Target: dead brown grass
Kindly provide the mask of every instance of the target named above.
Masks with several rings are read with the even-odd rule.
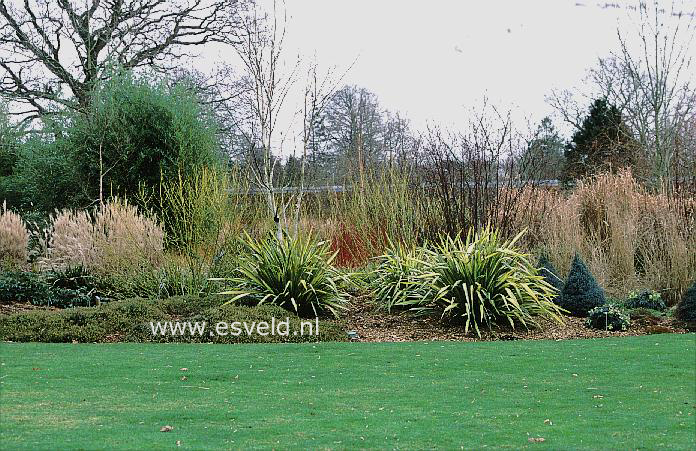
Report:
[[[659,291],[669,303],[675,303],[696,276],[696,201],[693,197],[649,192],[636,182],[629,170],[615,174],[605,174],[583,182],[567,198],[560,193],[551,193],[542,201],[530,203],[531,208],[518,218],[518,223],[530,229],[530,242],[537,251],[546,253],[556,267],[565,275],[576,251],[583,257],[600,284],[612,295],[620,297],[635,289],[648,288]]]

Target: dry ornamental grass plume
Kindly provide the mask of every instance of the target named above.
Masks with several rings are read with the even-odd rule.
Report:
[[[557,201],[532,203],[525,217],[520,218],[519,227],[528,227],[556,267],[565,275],[576,252],[581,255],[601,286],[614,296],[623,296],[635,289],[649,288],[658,291],[673,305],[681,296],[696,273],[696,209],[696,200],[691,197],[682,197],[672,194],[649,192],[636,181],[628,169],[615,174],[603,174],[584,181],[566,198],[560,193],[555,194]],[[545,218],[536,224],[529,218]]]
[[[139,214],[136,207],[117,199],[102,207],[97,213],[95,221],[95,245],[99,252],[100,266],[100,271],[107,271],[111,268],[120,268],[145,262],[158,267],[164,259],[164,233],[161,227],[154,221]]]
[[[69,210],[64,210],[53,215],[49,232],[48,257],[40,262],[44,265],[54,268],[59,268],[81,266],[88,269],[96,264],[95,235],[94,225],[88,213],[83,211],[74,212]]]
[[[52,222],[48,252],[48,256],[42,263],[51,267],[80,266],[100,274],[107,274],[111,271],[132,267],[139,267],[143,262],[157,267],[163,260],[164,231],[156,222],[139,214],[136,207],[117,199],[96,210],[94,219],[86,212],[65,210],[55,215]]]
[[[27,253],[29,237],[28,231],[19,215],[6,209],[6,203],[3,203],[2,211],[0,215],[0,264],[22,265],[26,263],[28,257]]]

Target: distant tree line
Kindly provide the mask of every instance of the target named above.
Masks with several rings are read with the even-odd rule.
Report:
[[[415,186],[426,186],[447,205],[454,230],[472,210],[506,208],[510,196],[542,181],[559,180],[564,187],[596,173],[630,167],[648,185],[679,189],[696,189],[696,98],[686,71],[688,49],[658,21],[655,31],[640,30],[643,52],[631,52],[620,34],[621,52],[601,61],[589,74],[597,95],[581,103],[573,92],[553,93],[549,101],[574,131],[566,141],[548,117],[530,132],[513,123],[510,114],[487,104],[471,112],[455,131],[434,126],[416,131],[403,115],[383,109],[376,95],[363,87],[342,84],[341,77],[320,73],[315,63],[287,70],[280,65],[285,30],[281,11],[270,17],[251,1],[171,0],[90,1],[84,2],[0,0],[0,197],[17,209],[49,211],[61,207],[87,207],[114,195],[134,196],[145,188],[154,193],[160,180],[184,176],[197,167],[212,165],[243,168],[257,188],[266,193],[270,212],[277,220],[299,206],[300,199],[278,201],[273,193],[281,186],[361,185],[386,170],[405,173]],[[208,75],[176,67],[178,58],[211,41],[234,50],[242,63],[241,69],[225,65]],[[278,146],[280,129],[290,129],[287,124],[278,124],[279,113],[290,90],[300,84],[304,91],[299,144],[289,153]],[[640,8],[641,20],[648,21],[665,13]],[[651,49],[655,35],[667,44]],[[653,61],[642,54],[664,56]]]

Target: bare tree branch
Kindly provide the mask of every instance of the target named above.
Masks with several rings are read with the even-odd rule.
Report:
[[[23,105],[20,110],[36,115],[48,114],[57,104],[81,111],[88,104],[91,90],[95,82],[100,79],[111,64],[118,64],[128,68],[147,66],[170,68],[176,66],[177,59],[187,54],[187,48],[214,42],[234,42],[239,26],[240,14],[252,0],[88,0],[77,2],[66,0],[0,0],[0,95]]]

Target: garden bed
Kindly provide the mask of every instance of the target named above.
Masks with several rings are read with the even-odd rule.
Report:
[[[463,326],[442,323],[437,316],[416,316],[406,313],[390,313],[377,309],[364,298],[356,298],[351,304],[346,315],[347,328],[357,332],[359,341],[372,342],[395,342],[449,340],[460,341],[530,340],[584,339],[617,336],[635,336],[659,333],[688,333],[687,325],[670,317],[658,317],[644,316],[634,319],[627,331],[604,331],[588,328],[585,324],[585,318],[563,316],[564,325],[548,319],[540,319],[540,327],[528,330],[522,329],[501,328],[490,331],[483,329],[481,339],[472,333],[466,334]]]
[[[9,341],[82,342],[127,342],[166,341],[221,342],[228,343],[246,341],[346,341],[348,331],[358,332],[354,341],[371,342],[450,341],[559,340],[596,338],[618,336],[635,336],[664,333],[687,333],[690,326],[669,316],[640,315],[632,318],[630,327],[625,331],[603,331],[586,327],[584,318],[563,316],[563,325],[549,319],[539,319],[539,327],[529,329],[495,328],[490,331],[484,329],[480,338],[470,331],[466,333],[463,326],[441,322],[437,315],[417,316],[406,313],[390,313],[378,309],[365,297],[354,297],[340,320],[321,319],[322,334],[312,339],[302,340],[296,337],[281,338],[255,337],[236,340],[232,337],[196,337],[192,339],[183,337],[150,337],[145,325],[149,321],[206,321],[210,324],[220,321],[248,320],[270,320],[271,316],[292,318],[293,325],[300,320],[294,315],[277,307],[220,306],[222,299],[210,296],[201,298],[175,297],[164,300],[129,300],[112,302],[96,307],[84,307],[61,309],[22,303],[0,305],[0,340]]]

